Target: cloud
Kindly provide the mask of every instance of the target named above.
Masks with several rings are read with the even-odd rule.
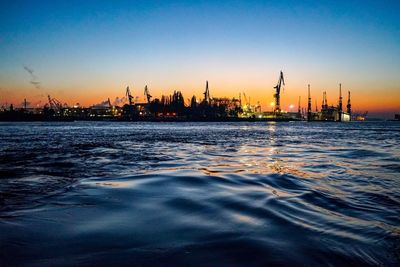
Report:
[[[30,75],[34,77],[34,73],[33,69],[30,68],[26,66],[24,66],[24,68]]]
[[[31,85],[32,83],[36,89],[40,89],[40,85],[41,83],[37,81],[30,81]]]
[[[30,84],[31,84],[37,89],[41,89],[41,84],[37,77],[34,73],[34,70],[31,68],[25,65],[23,67],[26,72],[30,75]]]

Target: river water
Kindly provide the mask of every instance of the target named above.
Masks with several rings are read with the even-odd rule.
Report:
[[[311,123],[303,122],[281,123],[258,122],[208,123],[53,122],[49,123],[0,123],[0,266],[166,266],[186,265],[195,266],[235,266],[296,265],[319,266],[369,265],[400,266],[400,123],[392,122]]]

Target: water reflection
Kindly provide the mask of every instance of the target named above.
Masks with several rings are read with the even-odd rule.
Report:
[[[399,155],[400,126],[395,124],[251,123],[114,123],[39,123],[35,124],[4,124],[0,129],[0,265],[123,265],[133,262],[138,265],[227,265],[231,266],[288,265],[398,265],[400,228]]]

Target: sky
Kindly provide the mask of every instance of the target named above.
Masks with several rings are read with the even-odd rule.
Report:
[[[146,84],[155,98],[180,89],[187,99],[194,95],[201,97],[208,79],[212,97],[237,97],[241,91],[251,98],[252,103],[260,102],[264,111],[270,110],[274,89],[282,69],[286,84],[281,97],[282,108],[287,110],[292,103],[297,111],[298,96],[302,98],[301,105],[306,108],[307,94],[307,84],[311,85],[313,104],[321,105],[323,91],[327,91],[329,104],[337,104],[339,82],[344,92],[351,91],[353,110],[360,112],[368,111],[371,115],[391,117],[400,110],[400,1],[231,1],[117,1],[86,0],[74,1],[37,1],[1,0],[0,5],[0,105],[11,104],[19,105],[25,97],[31,106],[44,105],[48,94],[71,105],[77,103],[87,106],[124,96],[126,86],[130,86],[133,94],[144,100],[143,89]]]

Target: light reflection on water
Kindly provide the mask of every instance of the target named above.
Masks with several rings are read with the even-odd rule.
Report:
[[[399,175],[400,171],[400,125],[395,123],[129,123],[77,122],[73,123],[3,123],[0,127],[0,265],[129,265],[133,262],[137,265],[244,265],[248,266],[281,265],[399,265],[400,209]]]

